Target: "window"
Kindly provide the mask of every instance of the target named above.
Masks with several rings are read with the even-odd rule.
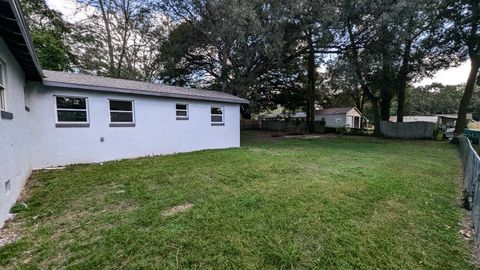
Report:
[[[131,100],[109,100],[110,112],[110,119],[111,125],[109,126],[118,126],[124,124],[126,124],[130,126],[134,123],[134,102]],[[115,124],[119,124],[120,125],[115,125]]]
[[[188,120],[189,115],[188,114],[188,104],[176,104],[176,119],[179,120]]]
[[[11,187],[10,180],[9,180],[5,182],[5,193],[7,194],[11,191]]]
[[[223,125],[224,123],[224,117],[223,113],[224,109],[223,106],[212,106],[211,109],[211,121],[212,125]]]
[[[56,117],[57,123],[64,124],[88,124],[89,120],[88,119],[88,103],[86,97],[75,97],[55,96],[56,112]]]
[[[0,60],[0,110],[5,111],[6,111],[5,88],[6,90],[5,75],[5,67],[4,63]]]

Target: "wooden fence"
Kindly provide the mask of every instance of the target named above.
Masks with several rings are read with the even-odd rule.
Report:
[[[480,189],[478,185],[480,178],[480,157],[472,146],[472,145],[469,139],[463,136],[458,137],[459,141],[459,150],[462,162],[463,168],[463,179],[465,207],[472,210],[472,216],[474,227],[476,234],[476,239],[477,247],[480,243],[480,236],[479,232],[480,218]],[[480,250],[480,249],[477,249],[477,253]]]
[[[396,122],[382,121],[380,125],[380,130],[383,136],[393,138],[414,139],[418,139],[433,138],[434,134],[434,123],[428,122]]]
[[[299,133],[304,132],[307,130],[307,126],[306,122],[302,121],[289,121],[269,120],[262,120],[260,125],[261,129],[282,132],[288,132]]]
[[[260,120],[246,119],[241,119],[240,124],[240,126],[242,130],[251,129],[260,129]]]
[[[305,121],[294,121],[296,120],[291,121],[271,120],[256,120],[242,119],[240,123],[241,130],[252,129],[258,129],[274,131],[283,132],[300,133],[305,132],[309,129]],[[320,121],[315,121],[315,132],[322,133],[326,132],[325,123]]]

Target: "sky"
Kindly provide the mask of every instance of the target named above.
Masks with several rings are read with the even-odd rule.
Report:
[[[78,9],[79,5],[76,0],[46,0],[47,3],[49,7],[62,13],[65,20],[66,20],[73,23],[76,21],[82,20],[82,19],[86,18],[85,14],[80,12],[77,12],[77,7]]]
[[[426,78],[420,81],[415,83],[415,86],[419,86],[426,85],[430,84],[434,82],[441,83],[447,85],[453,85],[466,83],[467,78],[469,73],[470,66],[470,62],[465,62],[459,66],[443,70],[438,71],[432,78]],[[47,4],[52,8],[56,10],[61,12],[66,20],[74,23],[74,22],[85,18],[85,15],[77,12],[78,3],[74,0],[47,0]]]
[[[462,84],[466,83],[469,74],[470,68],[470,62],[468,61],[460,65],[460,66],[447,69],[438,71],[433,78],[427,78],[415,84],[416,86],[423,85],[427,85],[436,82],[441,83],[445,85],[451,85]]]

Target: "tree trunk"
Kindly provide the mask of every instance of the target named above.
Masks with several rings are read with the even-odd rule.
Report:
[[[398,89],[397,90],[397,122],[403,122],[404,111],[405,107],[405,93],[407,85],[407,78],[409,70],[409,65],[411,48],[412,42],[407,40],[404,51],[402,62],[402,66],[400,70],[397,85]]]
[[[454,134],[457,136],[463,134],[464,129],[467,125],[466,117],[468,106],[471,100],[474,91],[475,85],[479,70],[479,62],[480,60],[478,56],[472,54],[470,55],[471,65],[471,69],[468,78],[464,93],[462,97],[458,111],[458,114]]]
[[[390,89],[389,89],[385,87],[382,91],[381,99],[379,103],[380,103],[380,116],[381,120],[385,121],[389,121],[390,119],[390,114],[392,99],[393,98],[390,92]]]
[[[130,2],[123,2],[123,4],[121,7],[122,12],[124,17],[123,26],[122,40],[120,54],[118,58],[118,61],[116,69],[116,77],[121,79],[122,75],[121,73],[122,69],[123,61],[126,53],[127,45],[129,37],[130,23],[130,19],[129,8]],[[132,78],[127,78],[130,79],[134,79]]]
[[[308,44],[308,74],[307,97],[307,121],[309,132],[315,132],[314,121],[315,123],[315,80],[316,76],[315,55],[315,50],[311,34],[309,37]]]
[[[354,39],[353,34],[353,27],[348,22],[347,29],[351,47],[351,59],[354,67],[355,73],[360,81],[360,85],[363,92],[363,97],[368,97],[372,104],[372,109],[374,113],[374,121],[375,125],[374,134],[376,136],[381,136],[380,129],[380,117],[378,107],[378,99],[364,80],[363,73],[360,67],[361,66],[358,59],[358,52],[357,45]]]
[[[366,94],[363,90],[361,97],[360,105],[359,108],[358,108],[362,115],[360,119],[360,127],[361,129],[366,128],[365,125],[364,121],[363,116],[364,107],[366,99]]]
[[[241,106],[240,107],[240,111],[242,120],[243,119],[252,119],[252,115],[249,105],[243,105]]]
[[[378,99],[376,98],[371,97],[370,100],[372,104],[372,108],[374,116],[374,136],[378,136],[377,137],[381,135],[380,124],[381,121],[379,109]]]
[[[228,87],[228,60],[229,50],[227,45],[224,45],[221,50],[220,58],[221,66],[220,76],[221,84],[221,91],[224,92],[231,93],[230,89]]]
[[[400,86],[398,90],[397,97],[397,122],[403,122],[404,111],[405,105],[405,97],[406,83],[405,86]]]
[[[115,70],[114,55],[114,51],[111,33],[109,15],[111,2],[109,4],[107,12],[105,9],[105,5],[103,0],[100,0],[99,3],[100,9],[102,14],[102,18],[105,25],[105,28],[107,40],[108,53],[109,61],[109,76],[114,77],[115,77],[116,73]]]

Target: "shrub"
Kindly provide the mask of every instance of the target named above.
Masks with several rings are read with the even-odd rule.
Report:
[[[27,209],[29,207],[24,203],[17,203],[10,209],[10,213],[15,214],[23,211]]]

